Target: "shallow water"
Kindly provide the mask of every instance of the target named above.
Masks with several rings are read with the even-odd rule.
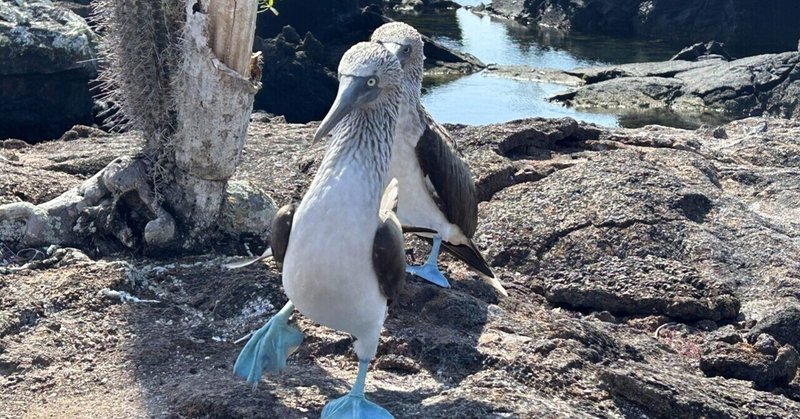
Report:
[[[589,66],[666,60],[680,49],[660,41],[650,41],[570,34],[528,28],[515,22],[476,15],[463,8],[452,12],[418,15],[399,15],[394,18],[413,25],[423,33],[452,48],[472,54],[487,64],[518,65],[565,70]],[[422,101],[429,111],[439,122],[473,124],[497,123],[527,117],[569,117],[606,126],[639,126],[651,123],[692,128],[702,123],[714,122],[714,118],[706,119],[679,117],[669,112],[651,112],[639,114],[616,115],[609,112],[603,113],[581,112],[544,99],[570,87],[556,84],[520,81],[488,76],[481,72],[457,78],[426,80]],[[458,3],[472,5],[480,2],[464,0]]]
[[[541,117],[555,118],[568,116],[576,119],[595,123],[605,126],[618,126],[618,119],[615,115],[581,112],[543,99],[562,90],[564,86],[545,83],[537,83],[499,78],[479,73],[462,77],[446,83],[428,87],[422,97],[423,103],[428,110],[439,122],[472,124],[489,124],[536,116]]]

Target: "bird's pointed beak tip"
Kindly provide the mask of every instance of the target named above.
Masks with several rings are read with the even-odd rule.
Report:
[[[311,145],[315,145],[319,143],[321,139],[327,136],[327,134],[322,134],[319,129],[314,133],[314,134],[310,142]]]
[[[329,111],[316,131],[312,140],[312,144],[316,144],[320,140],[328,135],[344,117],[352,111],[356,105],[360,91],[358,86],[349,79],[341,79],[337,96]]]

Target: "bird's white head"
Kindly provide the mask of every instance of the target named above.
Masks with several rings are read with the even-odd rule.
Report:
[[[402,67],[396,57],[390,52],[379,44],[371,42],[362,42],[353,46],[345,53],[340,62],[338,71],[339,87],[335,101],[314,135],[314,143],[329,134],[339,122],[355,110],[368,110],[383,106],[392,100],[397,101],[403,77]]]
[[[424,63],[424,42],[420,33],[413,27],[405,23],[399,22],[391,22],[383,25],[374,31],[371,37],[371,41],[381,44],[390,51],[397,57],[406,73],[414,73],[416,76],[416,69],[419,73],[419,77],[421,77]]]

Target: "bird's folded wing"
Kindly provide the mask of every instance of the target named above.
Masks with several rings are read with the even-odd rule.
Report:
[[[270,246],[271,246],[274,259],[279,263],[283,262],[287,249],[295,211],[297,205],[293,203],[284,206],[279,209],[273,219],[271,230]]]
[[[420,106],[419,110],[421,121],[426,125],[425,130],[416,147],[416,155],[423,173],[425,174],[429,191],[449,222],[458,226],[467,237],[472,237],[477,227],[477,193],[475,184],[468,166],[461,158],[454,141],[443,127],[434,121],[432,117]]]
[[[379,282],[380,290],[391,303],[396,303],[405,281],[405,255],[403,237],[400,224],[393,212],[382,214],[382,220],[378,227],[374,239],[372,257],[374,269]]]
[[[273,219],[271,229],[270,246],[260,256],[242,261],[230,263],[222,265],[225,269],[239,269],[250,265],[271,256],[279,263],[283,262],[288,244],[289,236],[293,220],[294,212],[296,208],[296,204],[288,204],[279,209]]]

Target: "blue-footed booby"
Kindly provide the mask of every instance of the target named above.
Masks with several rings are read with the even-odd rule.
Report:
[[[403,224],[429,228],[438,234],[417,234],[432,239],[432,250],[425,264],[420,266],[407,266],[407,271],[442,287],[449,287],[449,283],[438,269],[437,260],[441,244],[452,254],[476,271],[502,295],[508,295],[471,239],[477,228],[478,201],[476,187],[469,168],[461,158],[456,144],[446,130],[429,115],[420,102],[424,60],[422,36],[412,26],[398,21],[381,25],[373,34],[370,40],[381,44],[398,57],[404,71],[403,94],[394,139],[389,176],[399,180],[399,196],[397,216]]]
[[[283,237],[272,243],[274,256],[283,258],[283,285],[290,302],[263,327],[252,336],[240,354],[234,367],[235,374],[257,384],[263,369],[278,370],[285,366],[286,358],[302,340],[302,333],[287,323],[294,308],[317,323],[355,336],[354,348],[359,360],[358,376],[349,394],[328,403],[322,411],[322,418],[392,418],[386,410],[364,398],[364,390],[368,364],[376,354],[380,332],[387,314],[388,302],[396,301],[405,278],[405,261],[401,225],[392,210],[397,198],[397,182],[387,183],[393,136],[401,95],[402,69],[395,56],[379,44],[364,42],[355,45],[344,54],[339,66],[339,89],[334,103],[314,135],[315,141],[331,133],[332,137],[322,162],[308,190],[297,208],[283,219]]]

